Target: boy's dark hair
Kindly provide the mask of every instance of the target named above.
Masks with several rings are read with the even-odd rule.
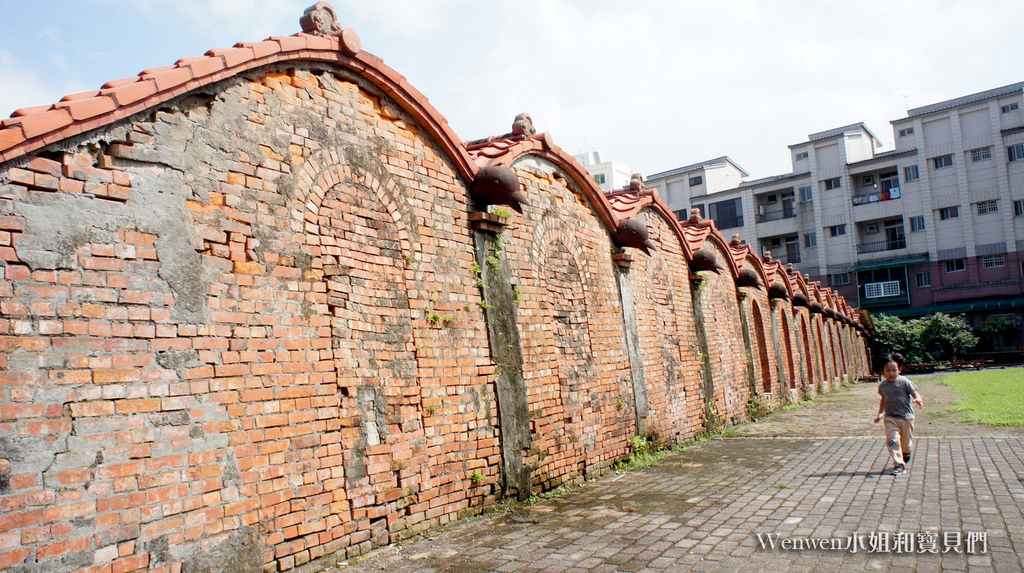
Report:
[[[883,364],[887,364],[890,362],[896,363],[899,368],[902,369],[904,365],[904,359],[903,355],[897,352],[893,352],[885,355]]]

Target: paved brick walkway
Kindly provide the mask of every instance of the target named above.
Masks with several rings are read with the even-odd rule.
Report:
[[[1013,436],[969,437],[921,437],[907,474],[896,477],[887,474],[881,435],[822,437],[747,437],[721,438],[672,454],[654,468],[601,478],[562,496],[520,510],[470,519],[431,539],[380,550],[361,562],[330,568],[326,572],[503,572],[828,571],[909,569],[919,571],[1024,571],[1024,439]],[[821,540],[842,545],[843,549],[793,549],[793,545]],[[853,535],[860,535],[856,552],[847,548]],[[852,392],[849,400],[863,400],[864,389]]]

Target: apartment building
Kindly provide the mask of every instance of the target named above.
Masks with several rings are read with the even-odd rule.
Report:
[[[991,350],[1018,350],[1024,309],[1024,96],[1023,82],[909,110],[906,117],[891,121],[896,149],[879,153],[880,141],[862,122],[808,135],[809,140],[791,145],[792,173],[722,185],[746,173],[726,156],[647,177],[645,186],[656,188],[678,214],[696,205],[726,233],[735,232],[763,253],[768,252],[845,296],[853,306],[910,318],[935,312],[965,313]],[[731,176],[704,180],[704,186],[684,185],[703,175],[708,166]]]
[[[614,161],[602,161],[599,151],[594,150],[573,156],[584,167],[599,186],[605,193],[626,187],[630,182],[632,172],[628,166]]]

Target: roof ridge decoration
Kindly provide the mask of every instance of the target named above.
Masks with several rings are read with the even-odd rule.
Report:
[[[699,208],[693,207],[690,211],[689,220],[678,223],[684,234],[684,247],[687,251],[691,272],[708,271],[719,273],[726,268],[717,258],[713,252],[704,248],[704,244],[709,237],[719,234],[712,219],[701,219],[701,213]],[[726,250],[724,243],[722,238],[723,250]]]
[[[738,271],[736,278],[737,287],[751,287],[759,290],[767,281],[762,261],[754,253],[748,244],[743,242],[739,233],[734,233],[731,237],[729,248],[730,254]]]
[[[467,181],[473,181],[478,171],[461,140],[427,98],[380,58],[362,50],[358,34],[353,29],[340,27],[333,9],[325,2],[318,2],[305,11],[299,21],[304,30],[291,36],[272,36],[260,42],[240,42],[229,48],[211,49],[202,56],[181,59],[171,65],[143,70],[138,76],[107,82],[100,89],[66,96],[54,104],[16,110],[9,119],[0,120],[0,164],[14,160],[58,142],[102,128],[203,87],[270,64],[295,61],[315,61],[336,64],[349,69],[373,84],[419,122],[430,137],[443,147],[461,176]]]

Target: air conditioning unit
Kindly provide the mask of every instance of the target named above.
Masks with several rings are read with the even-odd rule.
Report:
[[[873,233],[877,233],[879,232],[879,228],[877,223],[871,223],[866,226],[866,233],[873,234]]]
[[[862,185],[872,185],[874,182],[874,177],[870,175],[866,176],[864,176],[862,180]]]

